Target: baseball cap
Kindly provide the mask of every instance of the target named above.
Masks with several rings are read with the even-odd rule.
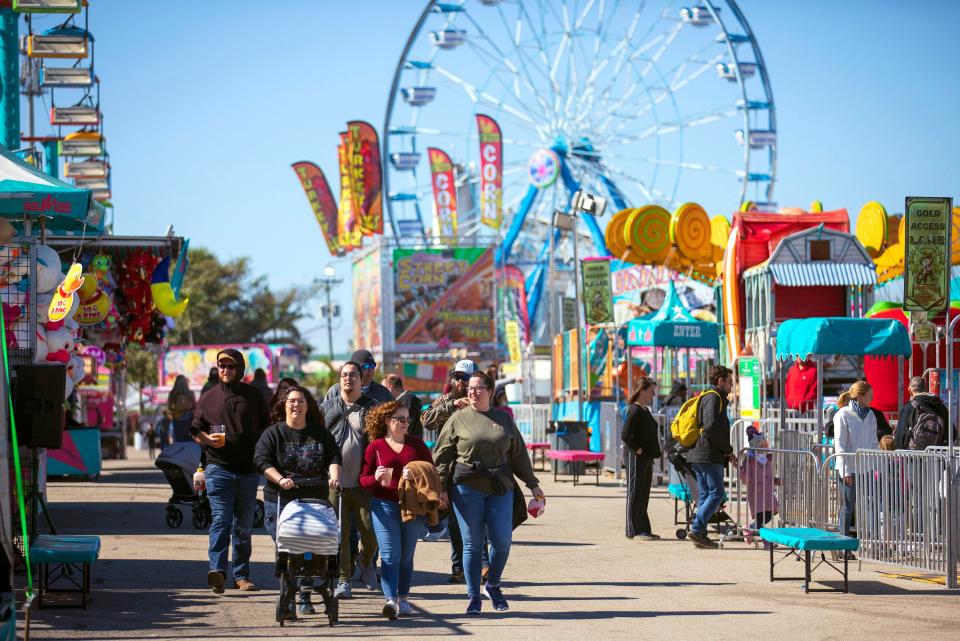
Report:
[[[375,365],[376,361],[370,351],[363,349],[353,351],[350,360],[363,365],[368,363]]]
[[[454,373],[463,373],[471,375],[477,371],[477,367],[475,363],[471,360],[461,360],[457,362],[454,368]]]

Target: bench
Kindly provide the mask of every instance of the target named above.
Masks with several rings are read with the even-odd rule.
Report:
[[[81,607],[85,609],[90,588],[90,567],[98,558],[101,545],[99,536],[79,535],[70,536],[50,535],[41,535],[36,537],[30,546],[29,553],[31,561],[39,566],[38,587],[38,608],[44,607],[44,595],[50,593],[77,593],[81,595],[80,604],[60,605],[58,607]],[[73,587],[52,587],[57,583],[69,585]],[[80,572],[80,578],[75,577]]]
[[[546,455],[553,461],[561,461],[575,463],[596,463],[596,485],[599,486],[600,468],[600,462],[605,458],[605,454],[601,452],[594,452],[583,450],[549,450]],[[579,479],[579,466],[573,465],[573,483],[575,487]],[[554,478],[554,482],[558,482],[557,475],[559,466],[553,463]]]
[[[546,455],[548,450],[550,450],[551,446],[549,442],[532,442],[530,443],[526,443],[526,449],[530,451],[533,468],[536,469],[537,456],[537,452],[540,452],[541,466],[541,470],[546,470]]]
[[[770,581],[803,580],[805,593],[814,592],[848,592],[848,552],[858,551],[859,540],[838,533],[815,528],[760,528],[759,533],[761,539],[775,545],[770,545]],[[824,564],[832,568],[843,576],[843,589],[824,588],[810,589],[812,571]],[[804,554],[805,572],[804,577],[774,577],[774,566],[785,558],[797,556],[797,550],[802,550]],[[843,559],[843,570],[826,560],[824,551],[839,552]],[[774,560],[774,546],[783,546],[789,550],[779,562]],[[820,553],[821,559],[815,566],[811,567],[811,552]]]

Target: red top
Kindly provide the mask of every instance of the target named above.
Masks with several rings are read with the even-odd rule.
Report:
[[[370,492],[376,497],[385,500],[399,502],[397,488],[405,465],[413,461],[424,461],[433,463],[433,459],[430,451],[422,439],[408,434],[399,453],[393,450],[384,438],[379,438],[370,443],[365,452],[363,465],[359,479],[361,487]],[[389,487],[384,487],[373,477],[379,465],[394,469]]]

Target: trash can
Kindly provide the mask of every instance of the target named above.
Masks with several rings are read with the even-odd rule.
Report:
[[[586,450],[588,441],[588,424],[583,421],[550,421],[549,428],[550,448],[556,450]],[[553,461],[558,473],[568,475],[584,473],[585,466],[584,462]]]

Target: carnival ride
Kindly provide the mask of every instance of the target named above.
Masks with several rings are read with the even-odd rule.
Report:
[[[394,236],[422,242],[440,238],[436,214],[427,214],[433,190],[426,150],[445,150],[455,168],[457,234],[447,242],[500,241],[496,264],[523,269],[529,320],[541,327],[550,240],[560,236],[551,223],[554,210],[569,210],[571,196],[580,189],[609,198],[612,212],[643,201],[670,208],[680,205],[684,194],[707,190],[771,207],[776,168],[776,129],[774,105],[767,72],[753,32],[735,1],[707,1],[681,8],[669,3],[642,3],[639,7],[572,0],[562,2],[478,0],[433,1],[428,4],[409,37],[394,74],[384,128],[384,185],[389,223]],[[500,122],[503,144],[497,218],[503,213],[504,229],[485,229],[478,206],[479,158],[478,114]],[[612,216],[597,219],[588,214],[580,217],[596,254],[622,256],[601,231]],[[694,235],[704,230],[688,224],[676,231]],[[703,225],[703,211],[687,214]],[[567,256],[567,249],[561,245],[557,255]]]

